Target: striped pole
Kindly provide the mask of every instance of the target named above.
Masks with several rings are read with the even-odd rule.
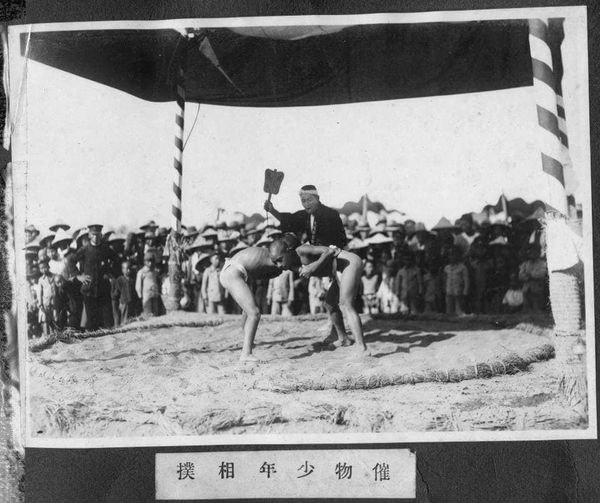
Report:
[[[530,51],[532,60],[533,86],[536,103],[538,123],[539,127],[537,132],[541,158],[542,169],[547,176],[548,202],[555,212],[566,215],[567,209],[563,161],[563,147],[559,125],[559,117],[555,75],[553,69],[553,58],[549,40],[548,21],[540,19],[529,19],[529,37]]]
[[[176,128],[174,141],[173,180],[172,188],[173,192],[172,209],[172,231],[167,239],[166,252],[169,256],[168,267],[169,286],[168,295],[164,301],[165,307],[168,312],[177,311],[180,307],[180,301],[183,295],[181,281],[181,232],[182,208],[181,210],[184,137],[185,90],[184,85],[184,71],[180,66],[177,77],[176,98],[176,112],[175,116]]]
[[[548,192],[548,203],[552,207],[547,209],[545,230],[547,247],[546,256],[549,274],[550,299],[556,334],[577,335],[581,325],[581,300],[578,288],[577,266],[581,261],[571,233],[567,224],[568,209],[564,175],[565,149],[568,144],[565,122],[561,130],[561,120],[565,120],[564,107],[559,97],[560,85],[558,81],[562,76],[562,64],[557,64],[560,60],[560,44],[554,36],[557,20],[529,19],[529,39],[532,64],[534,93],[536,101],[538,124],[538,139],[541,152],[542,169],[547,174]],[[564,344],[557,344],[557,359],[568,358],[573,340]]]
[[[175,118],[176,126],[174,142],[174,161],[173,165],[174,169],[173,176],[173,198],[172,207],[173,227],[179,235],[181,231],[182,210],[181,208],[182,194],[182,180],[183,162],[182,164],[184,141],[184,123],[185,101],[184,75],[183,68],[179,67],[176,91],[176,113]]]

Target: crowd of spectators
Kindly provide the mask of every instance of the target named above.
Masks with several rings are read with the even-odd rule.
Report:
[[[356,299],[356,306],[362,313],[445,313],[452,316],[548,309],[548,282],[545,258],[544,232],[541,222],[542,213],[511,220],[476,220],[468,213],[453,223],[443,217],[432,229],[411,220],[390,223],[382,214],[379,221],[368,226],[366,219],[350,219],[342,214],[348,249],[361,257],[364,265],[361,293]],[[26,229],[27,303],[29,335],[33,337],[64,330],[94,330],[118,326],[137,316],[159,316],[165,313],[169,288],[169,230],[150,222],[123,236],[96,224],[73,231],[67,223],[59,222],[43,234],[31,224]],[[266,223],[219,222],[199,229],[189,225],[183,230],[181,258],[177,264],[182,291],[179,309],[196,312],[222,314],[239,313],[239,308],[218,281],[219,273],[225,260],[248,246],[267,246],[282,232],[276,225]],[[290,316],[324,311],[323,300],[329,278],[301,278],[294,271],[285,271],[278,277],[268,281],[250,280],[257,304],[263,313]]]

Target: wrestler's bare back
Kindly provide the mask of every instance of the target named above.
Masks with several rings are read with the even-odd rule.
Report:
[[[271,259],[268,248],[250,247],[237,253],[231,260],[237,262],[245,268],[250,277],[260,279],[268,279],[276,277],[282,273],[281,269],[274,264]]]

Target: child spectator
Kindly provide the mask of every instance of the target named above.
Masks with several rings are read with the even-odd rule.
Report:
[[[540,257],[540,251],[538,246],[534,245],[529,245],[527,249],[527,260],[520,265],[519,272],[519,278],[523,283],[523,291],[525,306],[528,310],[540,311],[544,309],[544,302],[545,282],[547,271],[546,261]]]
[[[363,276],[361,278],[362,283],[363,313],[367,313],[371,314],[379,312],[379,300],[378,302],[377,294],[380,282],[380,278],[376,271],[374,262],[369,260],[365,263]]]
[[[267,294],[267,300],[271,307],[271,314],[275,315],[292,316],[291,307],[294,300],[294,275],[292,270],[284,270],[280,275],[269,280]]]
[[[144,315],[157,316],[162,314],[161,285],[160,274],[156,269],[155,258],[155,253],[151,251],[145,254],[144,259],[144,267],[138,271],[136,281],[136,292],[142,303],[142,307]]]
[[[522,309],[524,302],[524,298],[523,291],[519,282],[518,276],[516,274],[512,274],[510,278],[510,284],[509,288],[506,292],[502,301],[502,308],[504,312],[513,313],[520,311]]]
[[[323,300],[326,292],[323,286],[322,278],[314,276],[310,276],[308,284],[309,305],[310,313],[313,314],[324,313],[325,309],[323,304]]]
[[[132,276],[131,264],[127,259],[121,263],[121,275],[114,280],[111,296],[118,306],[118,310],[115,312],[114,321],[116,327],[123,325],[131,318],[137,315],[137,305],[138,299],[135,282]]]
[[[201,295],[206,306],[206,312],[209,314],[225,314],[224,304],[225,296],[225,290],[219,282],[219,276],[221,269],[221,256],[215,253],[210,258],[210,264],[203,273],[201,288]]]
[[[462,261],[462,253],[461,249],[457,247],[453,247],[449,255],[450,263],[444,267],[444,280],[446,300],[446,313],[449,315],[456,315],[460,316],[464,315],[464,300],[469,292],[469,276],[467,268]]]
[[[416,314],[420,310],[419,305],[423,289],[423,284],[421,272],[416,263],[415,254],[411,252],[407,252],[404,257],[404,266],[398,272],[396,279],[396,286],[400,303],[409,314]]]
[[[49,260],[46,258],[39,262],[39,270],[41,275],[38,280],[37,287],[38,313],[38,321],[41,326],[43,335],[47,336],[52,330],[54,322],[56,289],[53,276],[50,272],[49,265]]]

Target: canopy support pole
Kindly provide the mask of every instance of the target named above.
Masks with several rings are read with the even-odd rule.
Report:
[[[529,19],[529,39],[532,62],[534,94],[536,101],[538,124],[538,140],[540,148],[542,169],[546,173],[549,207],[546,212],[545,225],[547,249],[546,254],[549,276],[550,301],[555,324],[555,348],[557,361],[563,364],[560,391],[564,393],[571,406],[581,414],[587,417],[587,391],[585,369],[585,351],[577,350],[578,346],[586,343],[582,337],[582,298],[579,287],[582,276],[582,263],[576,236],[568,226],[568,205],[565,184],[565,167],[567,142],[565,117],[560,82],[562,71],[560,44],[552,36],[558,27],[562,28],[562,19]]]
[[[181,298],[183,294],[181,282],[182,242],[181,238],[182,224],[182,182],[183,166],[185,101],[184,72],[183,67],[179,66],[176,90],[176,107],[175,120],[176,126],[174,140],[173,180],[172,187],[173,195],[171,212],[172,216],[172,230],[168,240],[167,247],[169,258],[168,266],[169,286],[168,300],[164,303],[168,312],[179,310]]]

